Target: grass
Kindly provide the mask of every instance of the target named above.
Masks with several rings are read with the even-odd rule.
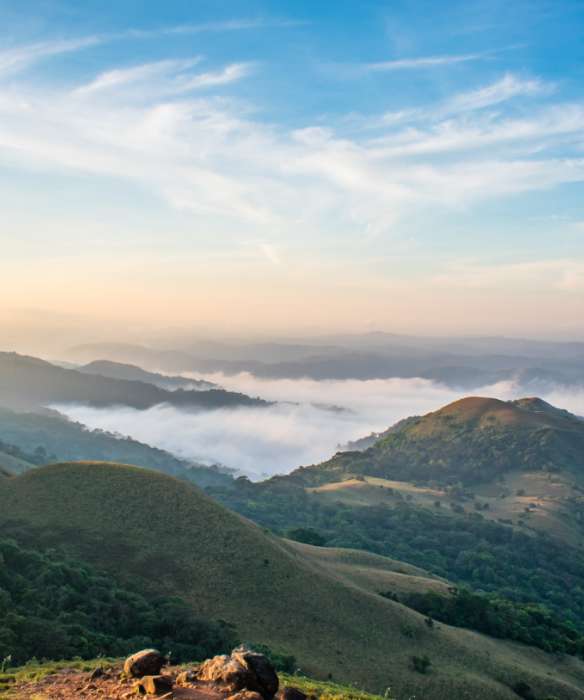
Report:
[[[88,463],[55,465],[39,469],[13,479],[0,480],[0,531],[31,538],[37,546],[62,546],[75,555],[152,594],[179,594],[201,615],[234,623],[242,640],[266,645],[278,653],[294,655],[306,675],[382,693],[390,686],[397,698],[422,697],[426,700],[453,698],[480,700],[509,700],[512,683],[525,681],[544,696],[555,695],[561,700],[584,700],[584,664],[572,658],[557,661],[536,650],[442,625],[429,629],[421,615],[379,595],[372,584],[374,573],[384,575],[397,565],[372,555],[354,554],[353,566],[363,570],[350,572],[351,560],[324,563],[225,509],[188,484],[162,475],[126,466]],[[420,674],[413,671],[411,657],[425,655],[432,660],[432,673]]]
[[[319,681],[298,675],[279,674],[281,685],[288,687],[296,687],[307,695],[316,697],[319,700],[391,700],[390,690],[389,687],[383,696],[372,694],[354,687],[325,681]]]
[[[446,596],[450,595],[451,583],[414,566],[385,557],[362,551],[349,550],[338,548],[317,547],[290,541],[290,546],[300,551],[305,558],[322,567],[327,574],[344,584],[354,586],[371,593],[375,593],[391,591],[395,593],[424,593],[432,591]]]
[[[100,658],[92,660],[81,660],[77,659],[68,661],[49,661],[40,662],[34,659],[22,666],[13,668],[8,668],[4,671],[0,673],[0,698],[7,699],[13,695],[13,688],[17,685],[39,681],[48,676],[58,672],[64,669],[74,669],[79,671],[88,672],[99,666],[115,664],[117,660],[106,658]]]

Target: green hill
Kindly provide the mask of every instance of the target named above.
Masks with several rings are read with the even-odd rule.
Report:
[[[21,473],[26,470],[35,466],[35,465],[18,457],[16,457],[4,451],[0,447],[0,475],[6,476],[10,476],[17,473]]]
[[[429,700],[443,700],[447,698],[504,700],[518,697],[512,689],[522,683],[531,686],[538,697],[555,696],[563,700],[584,698],[584,664],[573,657],[553,658],[537,650],[443,625],[428,626],[419,614],[372,591],[371,577],[346,579],[290,543],[271,535],[212,501],[193,486],[156,473],[123,466],[91,463],[52,465],[0,482],[0,531],[41,547],[65,546],[69,554],[109,572],[123,584],[138,588],[146,594],[175,594],[191,604],[194,614],[235,624],[242,639],[265,644],[279,652],[295,655],[302,669],[320,676],[351,682],[380,693],[390,686],[397,697],[419,696]],[[430,657],[431,671],[420,673],[413,669],[412,657]]]
[[[395,480],[442,484],[457,483],[469,484],[487,482],[515,469],[553,471],[564,468],[577,470],[584,468],[584,421],[566,411],[558,409],[539,399],[532,398],[506,402],[490,398],[470,397],[454,402],[439,410],[417,418],[405,421],[388,431],[370,447],[361,452],[356,451],[339,453],[326,463],[296,470],[287,479],[309,486],[338,481],[347,476],[364,475]]]
[[[189,480],[203,487],[230,483],[233,479],[227,471],[183,460],[166,451],[118,434],[114,434],[101,430],[91,430],[82,424],[71,420],[56,411],[45,411],[41,413],[20,413],[0,408],[0,453],[7,450],[1,443],[9,443],[13,455],[20,458],[17,463],[5,461],[5,465],[17,474],[36,464],[45,464],[50,461],[67,461],[90,460],[130,463]]]

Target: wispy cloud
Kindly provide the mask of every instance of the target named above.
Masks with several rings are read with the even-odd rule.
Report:
[[[537,110],[530,118],[482,117],[472,120],[464,119],[450,119],[439,121],[426,127],[409,128],[383,136],[374,142],[379,148],[376,154],[378,158],[428,155],[467,150],[478,151],[487,147],[512,143],[518,146],[530,141],[538,141],[538,149],[555,144],[557,138],[573,134],[579,139],[584,130],[584,104],[565,104]]]
[[[184,93],[203,88],[225,85],[239,80],[247,76],[252,72],[253,64],[249,63],[238,63],[228,65],[219,70],[196,74],[187,71],[202,60],[199,56],[188,60],[164,60],[126,68],[110,70],[99,75],[90,82],[75,89],[74,94],[84,96],[105,91],[110,92],[122,86],[142,86],[151,94],[168,95]]]
[[[133,28],[122,31],[77,38],[65,39],[55,39],[18,46],[0,51],[0,75],[12,72],[22,71],[37,62],[50,57],[73,52],[111,42],[124,40],[151,39],[164,36],[183,35],[192,35],[204,33],[242,31],[251,30],[283,28],[289,28],[305,25],[303,21],[280,19],[259,18],[245,18],[195,24],[188,24],[150,29],[143,29]]]
[[[548,94],[553,91],[553,86],[538,79],[522,79],[508,72],[500,80],[483,87],[456,95],[445,103],[442,111],[453,113],[481,109],[499,104],[517,97],[531,97]]]
[[[165,60],[143,64],[127,68],[122,68],[110,70],[102,73],[89,83],[81,86],[76,91],[77,94],[86,94],[114,88],[130,83],[140,82],[153,79],[171,72],[178,72],[190,68],[200,61],[200,57],[196,57],[188,60]]]
[[[174,88],[174,92],[187,92],[194,89],[225,85],[235,82],[250,75],[253,69],[253,64],[248,62],[246,63],[238,63],[229,65],[218,71],[214,71],[185,77],[183,81],[178,81]]]
[[[359,69],[366,72],[381,72],[392,71],[415,70],[438,67],[470,62],[484,59],[487,54],[483,53],[470,53],[472,54],[449,55],[436,55],[432,56],[408,58],[362,64]]]
[[[252,235],[267,243],[275,233],[311,236],[317,232],[354,233],[374,237],[390,232],[402,218],[424,206],[460,208],[481,200],[584,180],[584,161],[566,147],[584,139],[584,104],[577,102],[532,107],[528,117],[510,116],[503,108],[491,112],[487,108],[524,97],[532,99],[547,95],[551,87],[536,77],[526,79],[508,73],[492,83],[468,90],[415,110],[404,109],[378,123],[381,133],[342,135],[343,120],[295,128],[262,120],[260,105],[244,104],[230,93],[229,86],[253,73],[254,63],[233,63],[194,72],[198,57],[155,61],[135,66],[111,66],[75,90],[48,84],[40,88],[23,80],[0,93],[0,153],[25,167],[78,171],[139,183],[178,209],[190,212],[210,226],[236,222],[242,236]],[[474,60],[483,54],[434,57],[422,61]],[[60,46],[62,51],[85,45],[86,39]],[[269,249],[261,250],[274,263],[277,256]],[[41,50],[29,51],[22,54],[41,57]],[[203,97],[195,91],[214,88]],[[58,49],[44,47],[47,57]]]
[[[0,75],[22,70],[39,61],[57,55],[74,52],[100,44],[105,40],[99,36],[91,36],[75,39],[68,39],[39,42],[0,51]]]

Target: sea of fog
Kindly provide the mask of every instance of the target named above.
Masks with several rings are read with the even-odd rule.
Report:
[[[93,429],[97,428],[118,433],[169,451],[181,457],[209,464],[220,463],[256,479],[290,471],[296,467],[321,462],[333,454],[346,442],[383,430],[402,418],[426,413],[468,394],[425,379],[340,380],[336,381],[261,379],[247,373],[235,375],[212,374],[201,377],[217,383],[225,388],[277,402],[269,407],[235,408],[198,412],[188,412],[163,404],[143,411],[125,407],[95,408],[71,404],[54,406],[61,412]],[[539,395],[551,403],[584,416],[584,391],[556,388]],[[508,399],[526,395],[512,382],[502,382],[475,390],[472,394]]]

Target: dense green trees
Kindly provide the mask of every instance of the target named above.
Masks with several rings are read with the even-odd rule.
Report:
[[[54,552],[42,553],[21,547],[14,540],[0,539],[0,661],[10,656],[12,663],[19,664],[33,657],[50,659],[93,658],[100,655],[111,656],[123,655],[144,647],[154,646],[178,660],[202,659],[214,654],[226,652],[236,644],[234,628],[223,622],[214,622],[196,618],[187,604],[177,598],[157,598],[150,601],[138,593],[118,586],[110,577],[103,575],[86,565]]]
[[[434,619],[450,625],[472,629],[501,639],[510,639],[541,648],[548,652],[558,652],[584,656],[584,636],[571,625],[560,621],[541,605],[517,603],[507,600],[496,594],[479,594],[462,587],[449,597],[432,592],[401,594],[397,596],[390,592],[381,593],[386,597],[397,600],[427,616],[427,622],[432,625]]]

